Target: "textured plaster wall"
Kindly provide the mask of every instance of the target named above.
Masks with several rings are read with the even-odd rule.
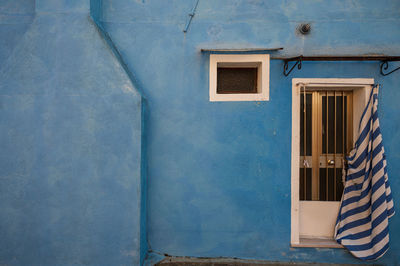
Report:
[[[9,0],[0,0],[0,36],[3,36],[0,39],[0,64],[3,65],[6,59],[11,53],[16,44],[22,37],[33,20],[35,7],[35,2],[31,0],[23,0],[19,1]]]
[[[141,207],[142,185],[142,98],[108,45],[96,28],[89,15],[89,1],[33,0],[6,1],[0,0],[0,189],[0,265],[138,265],[140,258],[140,224],[144,214]]]
[[[379,63],[304,63],[302,71],[296,71],[287,79],[282,74],[283,63],[278,60],[271,61],[270,102],[209,103],[208,98],[208,55],[199,52],[200,47],[285,47],[279,55],[354,54],[377,53],[400,55],[400,2],[395,0],[377,1],[321,1],[201,0],[187,35],[182,32],[195,1],[183,0],[72,0],[0,0],[0,203],[0,264],[11,265],[137,265],[144,257],[147,236],[150,251],[180,256],[234,257],[286,261],[361,263],[342,249],[290,249],[290,149],[291,127],[291,77],[323,77],[374,78],[381,83],[380,108],[381,124],[395,204],[400,196],[399,133],[400,121],[399,98],[399,72],[384,78],[378,74]],[[400,264],[400,218],[396,215],[391,221],[391,249],[378,263],[389,265]],[[312,23],[312,33],[305,38],[294,33],[297,24],[304,21]],[[148,181],[147,224],[144,199],[145,191],[144,170],[147,166]],[[144,101],[135,87],[140,87],[147,100],[145,125],[143,119]],[[106,33],[99,33],[89,16],[89,8],[96,22]]]
[[[233,257],[287,261],[302,261],[348,263],[361,263],[343,249],[290,248],[290,177],[291,109],[291,78],[299,77],[342,78],[374,78],[382,84],[380,99],[381,123],[389,166],[389,173],[395,200],[400,198],[399,134],[400,112],[398,108],[400,72],[384,78],[379,76],[379,62],[315,63],[303,63],[303,69],[286,78],[282,75],[283,62],[278,60],[271,61],[270,102],[226,102],[212,103],[208,101],[208,73],[209,55],[198,52],[201,47],[225,48],[272,47],[285,47],[281,53],[273,56],[315,55],[370,54],[381,53],[400,56],[400,1],[316,1],[200,0],[195,16],[187,34],[182,32],[195,1],[181,0],[103,0],[100,19],[129,67],[134,73],[147,98],[149,107],[148,128],[148,234],[149,248],[155,252],[179,256]],[[378,262],[388,265],[400,264],[400,219],[396,215],[391,222],[391,250]],[[295,34],[295,28],[301,22],[311,22],[312,32],[306,37]]]

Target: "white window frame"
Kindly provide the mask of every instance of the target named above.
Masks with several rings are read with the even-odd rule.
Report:
[[[348,78],[344,79],[340,78],[308,78],[302,79],[296,78],[292,80],[292,136],[291,159],[291,246],[296,247],[327,247],[336,248],[341,246],[332,240],[327,241],[322,237],[334,231],[334,226],[339,208],[341,202],[325,201],[327,202],[317,201],[300,201],[299,190],[300,176],[299,178],[300,158],[300,87],[304,84],[310,84],[306,87],[320,87],[336,89],[344,88],[352,88],[353,94],[353,143],[358,136],[358,123],[364,108],[367,103],[371,88],[374,83],[374,79],[368,79],[358,78],[352,79]],[[315,232],[315,235],[305,241],[300,238],[301,231]],[[300,212],[307,211],[313,214],[307,222],[301,221],[301,217]],[[310,222],[311,219],[315,219],[315,221]],[[321,220],[325,223],[321,225]]]
[[[269,101],[269,70],[270,58],[269,54],[210,54],[209,79],[209,100],[212,101]],[[258,66],[258,84],[257,93],[243,93],[221,94],[217,94],[217,68],[219,63],[234,64],[248,64],[254,66]]]

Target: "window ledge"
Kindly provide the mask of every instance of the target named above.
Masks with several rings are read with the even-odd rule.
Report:
[[[296,244],[291,244],[292,247],[306,247],[325,248],[343,248],[343,246],[338,243],[333,239],[319,238],[300,238],[300,243]]]

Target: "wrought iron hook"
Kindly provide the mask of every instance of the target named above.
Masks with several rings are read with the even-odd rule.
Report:
[[[300,56],[296,62],[291,68],[287,73],[287,71],[289,67],[288,64],[289,61],[286,61],[285,59],[284,68],[283,75],[288,76],[296,66],[300,70],[302,67],[302,56]]]
[[[387,70],[389,66],[389,65],[388,61],[383,61],[380,66],[380,71],[381,75],[385,76],[389,75],[394,72],[400,69],[400,67],[398,67],[391,71],[387,73],[384,73],[383,70]]]

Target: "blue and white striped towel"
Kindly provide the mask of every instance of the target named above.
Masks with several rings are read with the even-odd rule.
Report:
[[[390,188],[387,175],[386,162],[380,129],[377,110],[378,100],[378,86],[373,86],[369,101],[363,113],[359,127],[359,135],[354,148],[348,158],[348,167],[345,179],[344,191],[341,202],[341,206],[335,228],[335,238],[337,242],[345,247],[355,256],[363,260],[373,260],[383,256],[388,249],[389,243],[388,218],[394,215],[394,207]]]

